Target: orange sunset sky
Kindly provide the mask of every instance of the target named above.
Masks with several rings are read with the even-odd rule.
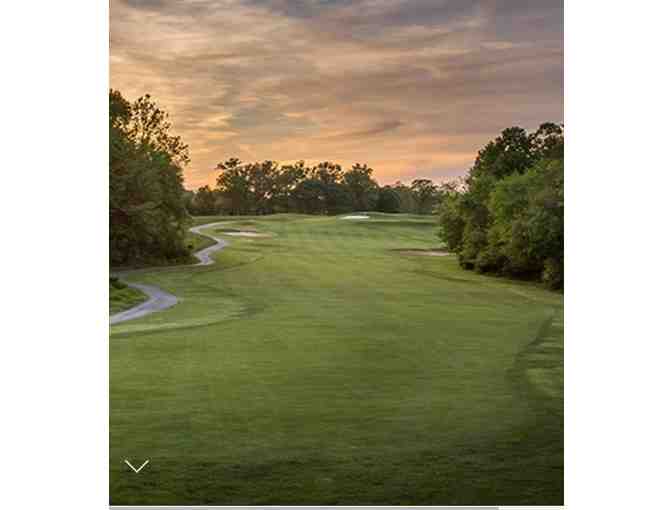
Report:
[[[355,162],[368,163],[380,184],[423,177],[441,181],[466,173],[479,149],[503,129],[515,124],[533,130],[543,121],[563,121],[563,36],[561,0],[509,1],[411,0],[111,0],[110,85],[130,100],[148,92],[171,116],[175,131],[190,147],[192,162],[185,170],[185,187],[192,188],[216,182],[216,163],[235,156],[246,162],[270,159],[282,162],[331,160],[348,167]]]

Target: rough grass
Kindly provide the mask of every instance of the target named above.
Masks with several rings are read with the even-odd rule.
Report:
[[[190,253],[195,253],[217,243],[211,238],[195,233],[191,232],[187,232],[185,240],[185,243],[189,249]]]
[[[276,233],[271,239],[231,239],[232,245],[217,254],[214,266],[173,269],[134,277],[160,286],[183,298],[179,305],[158,314],[113,326],[110,344],[110,491],[112,504],[230,505],[273,504],[560,505],[563,501],[562,356],[562,296],[531,285],[462,271],[454,257],[407,257],[393,250],[437,248],[435,219],[408,215],[377,215],[366,223],[292,214],[254,218],[227,218],[231,227]],[[137,476],[123,464],[123,459],[151,463]]]
[[[147,296],[142,292],[136,289],[117,283],[116,287],[110,283],[109,288],[109,311],[110,315],[129,309],[141,303],[147,299]]]

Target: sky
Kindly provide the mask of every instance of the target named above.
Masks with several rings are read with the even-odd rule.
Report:
[[[282,163],[303,160],[310,164],[330,160],[348,167],[356,162],[369,164],[381,185],[427,177],[441,183],[467,173],[479,149],[505,128],[516,125],[533,130],[544,121],[563,122],[563,11],[561,0],[110,0],[110,85],[131,101],[148,92],[171,117],[173,129],[190,147],[192,163],[185,169],[185,186],[191,189],[216,182],[216,163],[235,157],[247,162],[271,159]]]

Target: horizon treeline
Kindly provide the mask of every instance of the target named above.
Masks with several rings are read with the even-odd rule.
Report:
[[[534,133],[527,133],[523,128],[514,127],[504,130],[500,136],[480,150],[473,166],[462,182],[445,193],[440,209],[440,237],[445,243],[448,249],[457,253],[462,267],[482,272],[540,281],[554,289],[561,289],[564,284],[564,126],[545,122]]]
[[[258,215],[292,212],[296,213],[332,215],[358,211],[372,211],[396,213],[432,214],[441,200],[444,188],[427,179],[416,179],[409,185],[398,182],[393,185],[380,186],[373,177],[373,169],[365,164],[357,163],[345,171],[340,164],[328,161],[309,167],[304,161],[282,165],[274,161],[244,163],[235,157],[217,165],[219,172],[216,187],[202,186],[196,191],[185,191],[185,205],[191,215]]]

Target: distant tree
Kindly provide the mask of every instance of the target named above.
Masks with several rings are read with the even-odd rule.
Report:
[[[326,161],[308,169],[307,174],[308,178],[322,182],[324,184],[333,184],[342,182],[343,172],[342,167],[338,164]]]
[[[299,161],[291,165],[283,165],[276,175],[275,190],[273,198],[273,210],[277,212],[287,212],[291,211],[294,205],[291,200],[292,194],[298,185],[306,178],[307,170],[303,161]]]
[[[216,190],[214,192],[216,197],[215,202],[216,214],[220,214],[222,215],[229,214],[233,214],[232,202],[231,198]]]
[[[195,197],[195,192],[192,190],[185,190],[182,196],[183,204],[185,208],[190,215],[195,215],[196,213],[193,207],[193,201]]]
[[[249,214],[253,206],[254,199],[250,182],[249,170],[238,158],[231,158],[223,163],[218,163],[217,168],[221,172],[217,178],[217,189],[231,200],[231,207],[233,214],[242,215]]]
[[[355,164],[345,173],[339,164],[327,161],[309,167],[302,161],[281,166],[273,161],[268,161],[244,164],[236,157],[216,165],[219,172],[215,197],[227,199],[227,210],[234,214],[265,214],[275,212],[300,212],[310,214],[338,214],[357,210],[364,211],[384,208],[389,211],[432,213],[443,191],[430,180],[417,180],[410,186],[398,182],[393,186],[386,187],[383,196],[379,198],[381,190],[373,177],[373,170],[366,164]]]
[[[323,188],[325,195],[326,214],[340,214],[353,211],[352,199],[347,186],[341,183],[332,183],[330,184],[323,184]]]
[[[388,213],[399,213],[401,208],[401,203],[398,193],[390,186],[385,186],[379,189],[378,198],[376,207],[376,211]]]
[[[277,179],[279,174],[278,165],[272,161],[265,161],[263,162],[246,165],[245,170],[247,173],[248,184],[252,199],[252,212],[256,214],[267,214],[272,212],[272,198],[273,200]]]
[[[325,184],[319,180],[310,178],[302,181],[291,191],[291,198],[296,207],[297,212],[308,214],[323,214],[327,211]]]
[[[418,214],[431,214],[439,198],[439,194],[437,186],[430,179],[414,179],[411,184],[411,189],[415,195]]]
[[[195,215],[214,215],[218,213],[217,206],[217,193],[211,189],[209,185],[199,187],[193,198],[191,207]]]
[[[392,186],[395,192],[399,198],[400,202],[400,213],[415,213],[417,210],[417,201],[416,196],[414,192],[410,187],[399,181],[398,181]]]
[[[348,171],[344,173],[342,179],[347,191],[350,195],[352,206],[356,211],[367,211],[373,208],[376,204],[378,192],[378,185],[372,177],[373,169],[367,166],[357,163]]]

